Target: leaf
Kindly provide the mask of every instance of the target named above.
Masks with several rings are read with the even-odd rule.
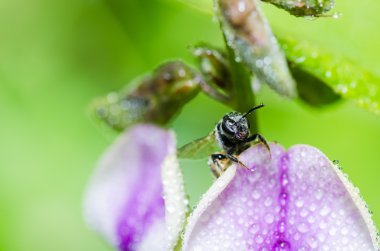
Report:
[[[380,93],[379,89],[380,85],[380,78],[372,73],[353,63],[348,60],[326,52],[318,48],[303,42],[298,42],[297,40],[289,38],[280,38],[279,41],[284,51],[289,62],[296,68],[308,74],[321,81],[328,86],[337,94],[342,96],[343,98],[355,101],[358,106],[378,115],[380,115],[379,105],[380,101]]]
[[[212,0],[211,2],[211,0],[175,0],[187,6],[196,10],[210,14],[214,13],[213,12]]]
[[[340,100],[341,99],[340,95],[336,94],[331,87],[327,85],[321,80],[298,67],[294,67],[290,66],[290,69],[294,79],[296,80],[297,88],[299,96],[304,102],[311,106],[318,107],[325,106]]]

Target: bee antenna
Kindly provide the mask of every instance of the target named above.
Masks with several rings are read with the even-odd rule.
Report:
[[[245,117],[254,111],[265,106],[264,105],[262,102],[261,104],[254,107],[250,109],[250,110],[243,114],[243,117],[242,115],[241,119]]]

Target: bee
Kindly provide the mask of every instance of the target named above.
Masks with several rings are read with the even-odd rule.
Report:
[[[214,175],[218,177],[221,175],[228,165],[230,161],[237,163],[247,168],[238,158],[237,156],[249,147],[251,143],[257,140],[265,145],[269,152],[269,145],[263,136],[257,133],[250,136],[250,125],[247,116],[257,109],[264,107],[265,105],[261,104],[252,108],[244,114],[237,112],[231,112],[223,116],[223,117],[216,125],[214,130],[206,136],[189,143],[181,147],[178,151],[179,158],[187,158],[194,159],[206,157],[212,153],[208,162]],[[215,152],[215,145],[218,145],[222,152]]]

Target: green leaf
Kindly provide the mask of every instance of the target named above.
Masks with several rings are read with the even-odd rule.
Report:
[[[303,42],[299,42],[294,39],[285,38],[280,38],[279,41],[285,53],[288,60],[293,67],[321,81],[332,89],[337,94],[346,99],[354,100],[358,106],[378,115],[380,115],[379,105],[380,101],[380,78],[359,66],[346,59],[341,58]]]
[[[336,94],[332,88],[316,77],[303,70],[299,67],[290,64],[290,69],[294,79],[296,80],[297,88],[300,99],[309,105],[315,107],[320,107],[331,104],[337,101],[341,100],[340,95]]]
[[[196,10],[210,14],[214,13],[213,12],[213,1],[211,0],[175,0],[185,5]]]

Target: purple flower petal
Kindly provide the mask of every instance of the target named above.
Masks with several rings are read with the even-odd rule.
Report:
[[[139,125],[124,133],[108,150],[101,159],[89,185],[85,199],[85,216],[88,223],[91,227],[106,237],[108,241],[120,250],[167,250],[175,246],[185,218],[185,208],[182,176],[177,161],[174,135],[164,130],[151,125]],[[165,216],[165,206],[167,211],[174,211]]]
[[[183,250],[266,250],[270,251],[305,250],[378,250],[378,243],[376,243],[376,229],[366,208],[357,191],[337,167],[332,164],[323,153],[313,147],[302,145],[292,147],[287,152],[279,145],[271,144],[271,160],[266,149],[260,145],[253,146],[241,154],[239,159],[254,171],[250,171],[233,165],[217,180],[202,198],[199,204],[188,220],[188,225],[185,232]]]

